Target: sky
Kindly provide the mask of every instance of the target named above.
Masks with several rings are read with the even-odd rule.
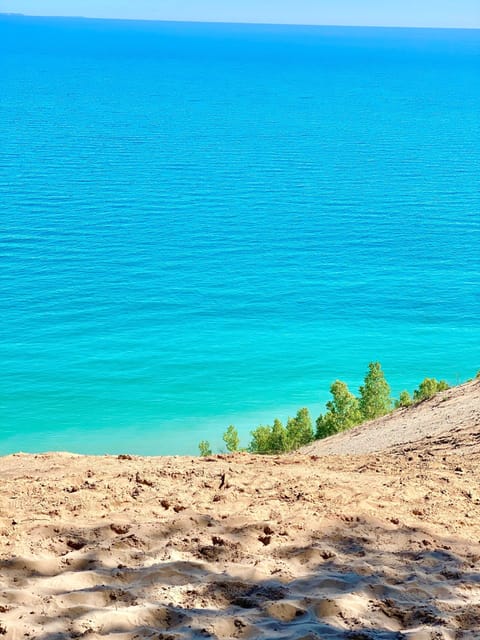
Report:
[[[61,16],[80,16],[87,17],[219,22],[238,22],[337,25],[435,27],[480,28],[480,0],[188,0],[0,0],[0,13],[23,13],[28,15]]]

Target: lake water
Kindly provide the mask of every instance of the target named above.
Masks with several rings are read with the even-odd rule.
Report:
[[[244,26],[0,17],[0,452],[66,450],[87,453],[193,454],[203,437],[220,447],[222,431],[233,422],[247,443],[249,429],[308,406],[315,418],[328,398],[329,383],[337,377],[358,388],[370,360],[380,360],[395,394],[414,387],[428,374],[456,383],[474,375],[480,367],[480,31]]]

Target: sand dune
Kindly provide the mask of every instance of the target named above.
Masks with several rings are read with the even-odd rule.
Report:
[[[302,453],[322,455],[365,454],[385,450],[395,446],[402,446],[407,443],[418,442],[423,438],[431,439],[445,432],[453,432],[457,430],[464,436],[464,429],[480,429],[480,378],[439,393],[433,398],[411,407],[398,410],[382,418],[368,422],[341,434],[316,442],[302,449]]]
[[[7,640],[25,638],[44,640],[75,638],[157,639],[232,638],[390,640],[405,638],[424,640],[480,638],[480,512],[479,431],[475,424],[457,424],[456,419],[464,404],[452,408],[450,431],[436,429],[430,434],[418,429],[423,441],[401,445],[388,452],[351,456],[296,455],[263,458],[241,454],[203,459],[185,458],[80,457],[67,454],[15,455],[0,459],[0,636]],[[448,401],[423,405],[410,413],[419,424],[421,412],[447,408]],[[479,389],[473,385],[456,391],[469,397]]]

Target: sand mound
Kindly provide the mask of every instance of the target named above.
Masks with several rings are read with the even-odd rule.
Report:
[[[480,379],[475,380],[440,393],[433,398],[411,407],[398,410],[382,418],[368,422],[346,432],[314,443],[302,449],[302,453],[321,455],[367,454],[418,441],[424,438],[432,438],[447,432],[458,432],[463,438],[465,430],[474,430],[480,428]]]
[[[381,454],[326,457],[299,454],[281,457],[219,456],[206,459],[182,458],[83,457],[60,454],[14,455],[0,460],[0,638],[45,640],[110,637],[120,640],[218,638],[393,640],[457,640],[480,638],[480,492],[479,437],[472,425],[462,430],[453,431]],[[426,403],[419,411],[448,407],[449,399],[444,404]],[[456,391],[468,397],[475,384]]]

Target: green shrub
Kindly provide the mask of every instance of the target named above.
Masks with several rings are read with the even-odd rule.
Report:
[[[277,453],[273,438],[273,428],[268,425],[261,425],[251,432],[252,438],[251,442],[249,446],[249,452],[257,454],[266,454]],[[284,448],[280,451],[286,450]]]
[[[199,446],[200,456],[202,457],[206,457],[212,455],[212,451],[210,447],[210,443],[208,441],[204,440],[200,442],[198,446]]]
[[[288,418],[286,429],[286,436],[287,450],[291,451],[310,443],[314,439],[314,435],[311,417],[307,408],[302,408],[297,413],[296,418]]]
[[[239,450],[240,440],[237,429],[231,424],[223,435],[223,439],[226,445],[227,450],[230,452],[235,452]]]
[[[418,388],[414,392],[414,401],[419,402],[428,399],[432,397],[436,394],[437,390],[437,380],[434,378],[425,378],[420,384]]]
[[[337,380],[331,385],[330,389],[333,399],[326,403],[327,413],[319,416],[316,422],[316,438],[321,439],[350,428],[360,423],[363,417],[360,412],[358,399],[349,391],[348,386],[344,382]]]
[[[256,428],[252,433],[252,440],[250,443],[249,451],[252,453],[284,453],[285,451],[289,451],[287,435],[287,432],[285,428],[278,418],[274,418],[273,427],[266,425],[262,425]]]
[[[400,393],[399,399],[395,402],[395,408],[406,407],[407,407],[411,406],[413,401],[411,396],[409,392],[405,390]]]
[[[283,452],[288,450],[287,432],[281,421],[275,418],[273,426],[271,429],[269,445],[272,453],[278,453]]]
[[[308,409],[302,408],[297,413],[295,418],[289,418],[285,428],[279,419],[275,419],[273,426],[265,425],[261,425],[251,432],[252,438],[249,448],[249,452],[260,454],[275,454],[294,450],[311,442],[314,438],[312,423]]]
[[[427,399],[432,398],[437,392],[442,391],[449,389],[449,386],[447,382],[442,380],[438,381],[434,378],[426,378],[420,383],[419,388],[414,391],[413,398],[414,402],[420,402]]]
[[[380,417],[390,412],[392,408],[391,391],[379,362],[370,362],[364,381],[364,385],[360,386],[358,399],[350,392],[346,383],[339,380],[334,381],[330,388],[332,399],[326,403],[326,413],[317,417],[315,437],[320,439],[348,429],[365,421]],[[260,425],[250,433],[252,437],[248,451],[258,454],[276,454],[291,451],[310,443],[315,438],[311,418],[307,408],[301,408],[294,418],[288,418],[286,427],[276,418],[273,425]],[[406,407],[431,397],[438,392],[450,388],[445,380],[438,381],[434,378],[425,378],[411,396],[408,391],[402,391],[394,407]],[[240,441],[237,429],[231,424],[222,437],[229,452],[240,451]],[[202,441],[199,446],[201,456],[213,455],[208,441]],[[480,378],[480,370],[476,377]]]
[[[360,387],[360,391],[359,406],[362,417],[365,421],[380,417],[391,411],[392,406],[392,402],[390,394],[391,390],[385,378],[379,362],[373,362],[369,364],[367,373],[364,380],[364,385]]]

